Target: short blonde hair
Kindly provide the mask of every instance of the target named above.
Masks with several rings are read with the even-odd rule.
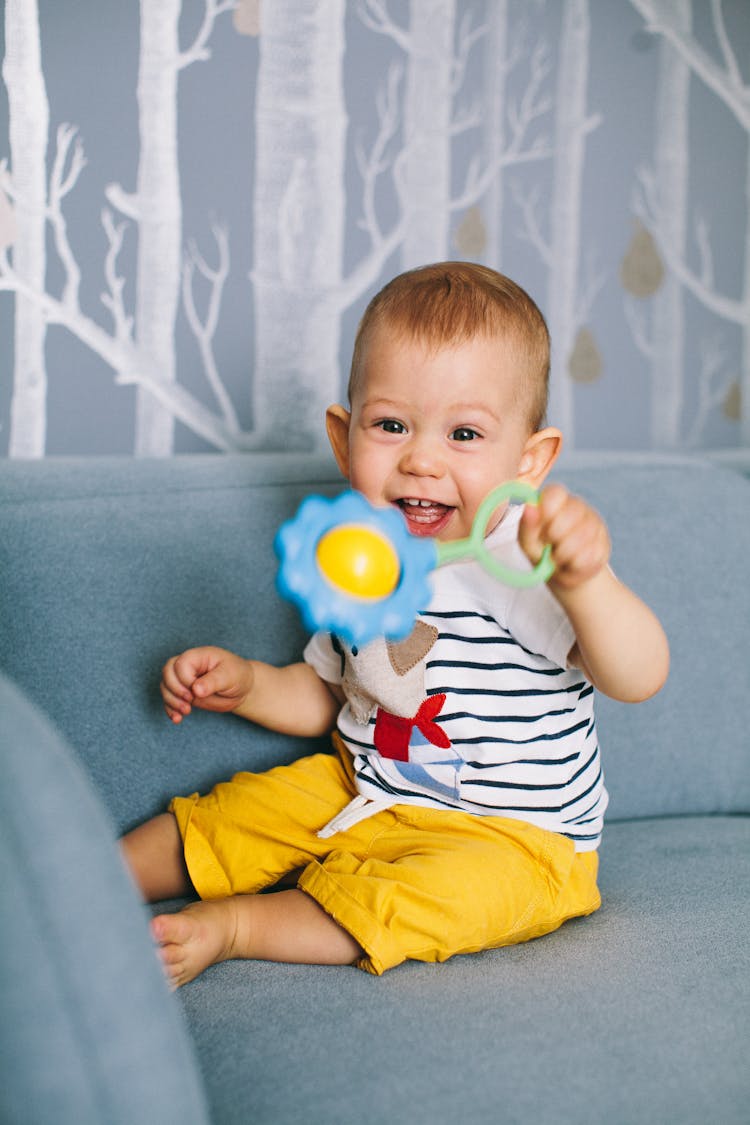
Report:
[[[519,354],[520,395],[527,405],[532,433],[542,427],[547,407],[550,360],[549,332],[542,313],[528,294],[509,278],[485,266],[464,262],[443,262],[408,271],[391,280],[370,302],[360,322],[355,340],[348,390],[350,404],[360,384],[368,341],[376,329],[385,326],[398,335],[436,347],[464,342],[478,335],[495,337],[515,347]]]

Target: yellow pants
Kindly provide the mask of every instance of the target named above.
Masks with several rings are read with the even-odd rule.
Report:
[[[377,975],[405,960],[442,961],[452,956],[522,942],[555,930],[567,919],[595,912],[601,902],[596,883],[598,860],[596,852],[577,853],[569,839],[511,818],[485,817],[402,804],[380,812],[325,840],[315,834],[355,796],[349,754],[319,754],[260,774],[240,773],[205,796],[176,797],[170,805],[183,838],[186,864],[197,893],[205,899],[256,892],[276,883],[285,874],[303,868],[297,884],[357,940],[365,953],[358,966]]]

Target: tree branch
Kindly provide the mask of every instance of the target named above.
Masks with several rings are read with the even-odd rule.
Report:
[[[583,279],[576,312],[576,322],[578,326],[586,324],[590,317],[591,310],[606,281],[606,272],[596,268],[593,254],[588,254],[583,271]]]
[[[122,345],[132,345],[133,318],[126,314],[123,297],[125,281],[117,272],[117,259],[123,243],[126,223],[115,224],[111,212],[105,208],[101,214],[101,221],[107,236],[109,249],[105,261],[105,276],[109,290],[101,295],[102,303],[112,315],[116,341]]]
[[[727,70],[723,69],[695,39],[678,29],[670,17],[669,5],[662,0],[630,0],[644,19],[649,32],[662,35],[668,40],[694,73],[720,98],[746,131],[750,131],[750,89],[742,83],[736,63]],[[724,60],[728,62],[724,45],[722,45]]]
[[[249,449],[259,444],[259,439],[251,434],[231,431],[224,420],[211,412],[193,395],[178,383],[162,380],[150,361],[140,353],[136,347],[109,334],[78,309],[67,306],[59,299],[38,291],[21,280],[9,264],[7,254],[4,250],[0,255],[0,291],[13,291],[32,301],[41,309],[49,323],[59,325],[67,329],[114,371],[116,385],[136,385],[144,388],[188,428],[222,451],[229,452]]]
[[[721,318],[744,327],[750,316],[750,293],[744,300],[735,300],[714,291],[712,261],[705,228],[698,224],[696,235],[698,242],[701,263],[699,272],[694,271],[663,234],[664,226],[655,183],[652,175],[646,171],[639,173],[640,191],[635,195],[634,210],[652,235],[668,268],[685,288],[689,290],[699,303]]]
[[[697,446],[709,416],[724,400],[731,383],[731,376],[726,374],[726,354],[718,337],[715,335],[700,343],[701,363],[698,384],[699,397],[697,411],[690,430],[686,436],[686,444],[693,447]],[[720,378],[724,372],[724,379]]]
[[[542,86],[550,71],[549,53],[545,44],[541,43],[535,48],[531,56],[529,82],[520,103],[511,102],[508,111],[508,119],[511,131],[510,151],[518,151],[522,145],[529,129],[535,120],[552,109],[552,100],[549,95],[543,96],[541,92]]]
[[[477,156],[471,161],[467,170],[464,186],[460,195],[451,200],[450,209],[453,212],[465,210],[476,203],[488,189],[498,171],[513,166],[550,158],[553,150],[543,147],[539,141],[527,150],[515,152],[510,148],[480,171],[481,159]]]
[[[407,31],[395,22],[391,16],[388,7],[387,0],[359,0],[358,11],[361,22],[371,30],[390,38],[407,54],[411,49],[411,38]]]
[[[127,193],[119,184],[111,183],[105,187],[105,196],[113,207],[128,218],[136,222],[140,221],[142,214],[138,195],[134,193]]]
[[[236,6],[236,0],[205,0],[205,7],[202,23],[191,46],[179,54],[177,60],[177,70],[183,69],[197,61],[204,61],[210,58],[210,52],[207,45],[213,31],[214,25],[219,16],[228,11],[233,10]]]
[[[655,354],[653,346],[646,329],[646,309],[642,302],[637,302],[632,296],[626,296],[624,307],[625,318],[628,323],[634,342],[639,352],[649,361],[653,360]]]
[[[458,46],[452,67],[452,91],[454,95],[463,87],[469,57],[474,46],[487,33],[487,25],[485,24],[472,28],[472,12],[465,12],[461,20],[458,36]]]
[[[378,244],[383,237],[377,216],[375,201],[376,184],[379,177],[392,163],[387,160],[385,153],[399,125],[398,94],[403,72],[403,66],[394,63],[390,67],[385,87],[379,91],[376,101],[379,123],[378,132],[369,154],[365,154],[360,144],[357,150],[357,161],[363,184],[363,197],[362,202],[363,216],[359,223],[360,227],[366,231],[373,246]]]
[[[515,200],[521,211],[524,221],[524,229],[519,233],[519,237],[530,243],[536,250],[543,264],[548,268],[552,268],[552,258],[551,245],[542,232],[538,217],[538,213],[541,191],[537,186],[530,191],[521,192],[518,183],[512,183],[512,190]]]
[[[63,291],[63,302],[71,307],[77,307],[81,276],[79,268],[68,239],[66,222],[62,210],[62,200],[76,183],[86,162],[80,140],[74,127],[63,123],[57,130],[56,152],[49,183],[47,215],[52,227],[56,249],[65,272],[65,283]],[[75,137],[75,143],[67,173],[65,172],[71,145]]]
[[[731,82],[739,88],[744,85],[740,69],[738,65],[736,56],[732,49],[725,25],[723,14],[722,0],[711,0],[714,29],[719,43],[728,76]]]
[[[224,285],[229,274],[230,260],[227,228],[213,221],[211,226],[219,254],[219,261],[216,268],[211,268],[192,241],[189,246],[183,265],[182,278],[183,303],[188,322],[198,344],[205,375],[218,403],[222,415],[230,432],[238,433],[240,428],[235,410],[218,371],[213,350],[213,340],[216,331]],[[209,299],[205,318],[202,322],[196,310],[193,288],[193,281],[196,268],[209,284]]]

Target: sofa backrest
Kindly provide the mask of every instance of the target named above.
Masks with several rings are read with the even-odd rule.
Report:
[[[52,717],[82,759],[121,831],[162,808],[173,794],[202,790],[239,768],[262,769],[311,748],[230,717],[196,713],[178,728],[164,717],[158,692],[160,667],[170,655],[192,645],[211,643],[277,663],[299,659],[305,638],[295,610],[278,598],[274,586],[276,566],[272,545],[276,530],[310,491],[332,494],[342,485],[330,463],[268,455],[232,457],[208,455],[157,462],[105,459],[4,464],[0,474],[0,660],[6,672]],[[655,700],[635,706],[599,701],[599,727],[613,817],[744,811],[750,804],[750,774],[747,757],[750,686],[747,633],[750,622],[747,565],[750,554],[750,482],[731,471],[688,459],[589,460],[586,465],[565,465],[556,476],[596,505],[611,523],[615,570],[653,605],[664,621],[673,649],[669,684]]]

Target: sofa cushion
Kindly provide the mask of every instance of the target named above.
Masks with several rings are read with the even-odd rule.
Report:
[[[0,739],[3,773],[0,795],[0,880],[2,923],[2,956],[0,960],[0,1118],[4,1122],[65,1125],[131,1125],[135,1122],[206,1122],[204,1100],[178,1004],[168,991],[150,941],[144,911],[119,859],[110,822],[93,796],[87,779],[48,723],[4,678],[0,678]]]
[[[0,659],[14,679],[49,711],[79,753],[120,830],[164,808],[171,795],[205,789],[238,769],[261,769],[313,749],[230,717],[197,714],[177,729],[165,720],[158,693],[159,671],[166,657],[192,644],[213,643],[277,663],[299,658],[304,638],[296,612],[275,594],[274,533],[308,491],[332,492],[342,485],[333,465],[269,455],[227,457],[206,455],[159,462],[100,460],[5,465],[0,480],[0,616],[5,634]],[[647,457],[641,461],[599,458],[563,465],[556,475],[602,510],[612,529],[615,569],[653,605],[665,623],[672,647],[672,672],[666,688],[653,701],[634,707],[598,700],[599,732],[611,804],[608,820],[644,815],[746,811],[750,806],[750,778],[746,733],[750,679],[746,634],[750,594],[745,574],[750,553],[750,481],[697,459]],[[721,768],[710,767],[713,746],[721,747]]]
[[[210,457],[146,463],[125,460],[5,465],[0,476],[0,614],[4,636],[0,665],[48,713],[79,755],[120,832],[162,809],[173,795],[203,789],[240,768],[265,768],[299,753],[299,744],[233,718],[197,713],[178,730],[166,720],[158,691],[160,668],[170,655],[192,645],[212,643],[272,661],[298,660],[305,639],[295,611],[276,596],[273,537],[280,522],[293,513],[304,491],[302,470],[287,484],[283,460],[265,468],[275,483],[265,483],[256,459]]]
[[[746,1125],[750,1095],[748,1063],[750,818],[665,818],[611,825],[604,842],[601,876],[604,904],[599,912],[529,944],[458,958],[441,965],[406,964],[377,979],[356,969],[233,962],[215,966],[179,992],[196,1042],[214,1119],[225,1125],[244,1125],[248,1121],[373,1125],[395,1120],[424,1125],[536,1122],[540,1125],[600,1125],[604,1122]]]

